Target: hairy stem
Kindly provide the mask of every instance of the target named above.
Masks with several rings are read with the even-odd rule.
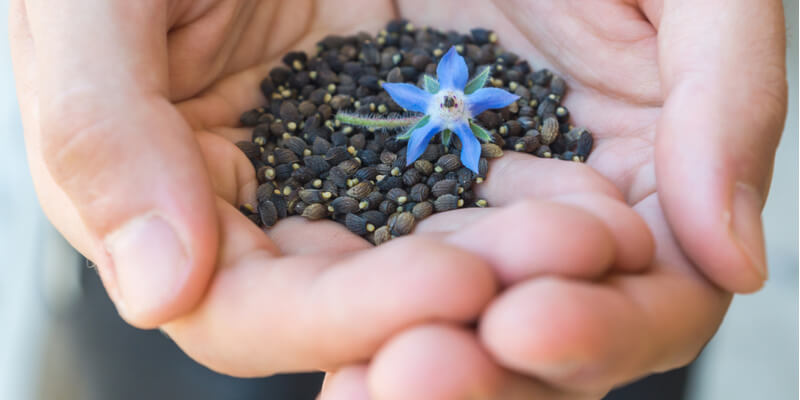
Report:
[[[353,125],[377,128],[384,128],[388,129],[404,127],[417,123],[421,118],[421,116],[414,116],[408,117],[398,116],[380,117],[369,115],[361,115],[352,113],[338,112],[335,117],[338,121],[346,124]]]

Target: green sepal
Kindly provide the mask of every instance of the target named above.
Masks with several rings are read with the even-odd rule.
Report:
[[[492,138],[491,134],[482,127],[476,124],[470,119],[469,124],[472,131],[475,136],[484,142],[488,143],[493,142],[493,138]]]
[[[409,140],[412,135],[414,130],[422,127],[427,124],[430,119],[430,115],[426,115],[419,120],[419,121],[406,131],[395,138],[398,140]]]
[[[471,80],[467,83],[464,89],[464,93],[468,95],[472,93],[485,86],[487,79],[488,81],[490,71],[490,67],[487,66],[477,75]]]
[[[427,91],[432,94],[438,93],[439,89],[439,83],[437,80],[430,76],[426,74],[425,76],[424,74],[424,86]]]
[[[452,137],[452,133],[449,129],[445,129],[441,134],[442,134],[441,140],[443,145],[445,149],[449,148],[451,141]]]

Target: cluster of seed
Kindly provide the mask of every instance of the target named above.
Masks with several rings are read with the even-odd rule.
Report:
[[[318,43],[317,54],[311,57],[302,52],[290,52],[281,59],[285,65],[274,68],[261,83],[260,88],[266,99],[264,106],[245,112],[240,120],[243,125],[253,127],[252,140],[236,143],[254,165],[259,183],[256,205],[242,205],[241,211],[259,225],[269,227],[287,216],[300,215],[312,220],[332,219],[377,245],[395,237],[410,233],[416,223],[434,213],[465,207],[487,207],[487,201],[476,197],[472,187],[485,179],[488,169],[487,159],[501,157],[504,149],[581,162],[588,156],[593,144],[592,135],[586,130],[568,125],[569,111],[559,103],[567,90],[564,80],[547,70],[533,71],[527,62],[497,46],[497,35],[485,29],[474,29],[467,35],[428,28],[416,29],[405,20],[391,21],[376,37],[363,32],[352,36],[328,36]],[[447,149],[435,138],[420,158],[411,165],[406,166],[406,142],[395,140],[396,132],[348,126],[334,119],[335,112],[346,111],[390,117],[404,112],[381,87],[382,82],[416,82],[420,87],[424,74],[434,76],[438,59],[453,45],[464,57],[471,74],[485,66],[491,66],[490,85],[503,88],[520,96],[518,101],[503,109],[486,111],[477,116],[478,122],[492,134],[493,143],[483,144],[478,175],[461,165],[459,149],[452,145]]]

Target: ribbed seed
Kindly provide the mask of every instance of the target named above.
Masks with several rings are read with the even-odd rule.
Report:
[[[451,194],[443,194],[445,195],[438,196],[434,202],[434,206],[437,212],[442,212],[451,210],[457,208],[459,200],[458,196]]]
[[[415,222],[415,218],[411,212],[403,212],[398,214],[394,219],[390,219],[389,227],[393,235],[400,236],[410,233],[413,228]]]
[[[544,119],[542,126],[541,132],[539,136],[542,144],[549,145],[555,141],[558,135],[559,128],[559,124],[557,118],[551,116]]]
[[[413,207],[412,212],[416,220],[421,220],[426,218],[431,215],[434,211],[434,205],[429,201],[423,201],[419,202]]]
[[[347,195],[356,199],[361,200],[365,198],[372,192],[373,188],[372,183],[368,182],[361,182],[347,190]]]
[[[458,184],[457,180],[451,179],[445,179],[435,183],[431,188],[431,194],[436,198],[446,194],[450,194],[454,195],[457,194]]]
[[[492,143],[485,143],[481,145],[481,156],[487,158],[497,158],[503,156],[503,151],[501,147],[496,144]]]
[[[313,220],[318,220],[324,218],[328,216],[328,210],[326,206],[317,202],[316,204],[311,204],[306,207],[305,208],[302,214],[302,216],[308,219]]]
[[[335,198],[330,204],[333,209],[333,213],[339,214],[356,213],[359,209],[359,201],[351,197],[345,196]]]

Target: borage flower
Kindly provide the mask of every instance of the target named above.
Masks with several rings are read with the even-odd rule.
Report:
[[[479,139],[489,143],[492,137],[486,130],[475,123],[472,119],[485,110],[506,107],[520,97],[498,88],[483,88],[489,76],[489,67],[484,68],[477,76],[468,82],[468,68],[462,56],[457,53],[455,47],[451,47],[437,65],[437,80],[425,74],[424,80],[425,90],[408,83],[384,83],[383,87],[397,104],[408,110],[426,114],[397,139],[409,140],[407,148],[406,161],[409,165],[422,155],[433,136],[442,131],[442,143],[448,147],[453,131],[457,135],[461,143],[461,160],[464,166],[477,173],[481,150]]]

